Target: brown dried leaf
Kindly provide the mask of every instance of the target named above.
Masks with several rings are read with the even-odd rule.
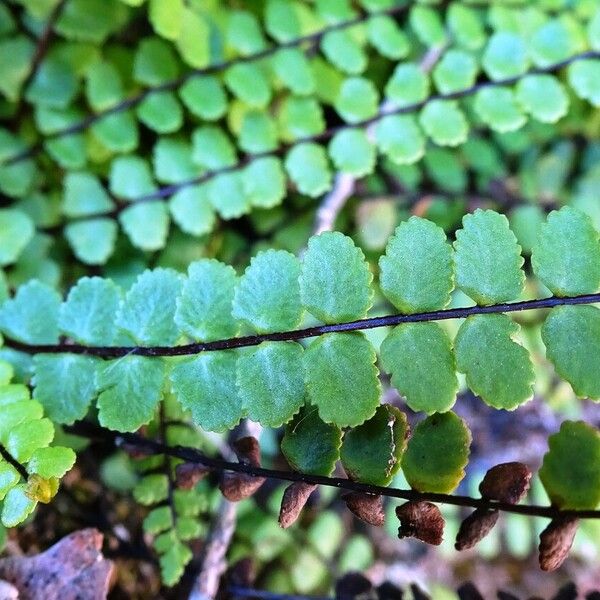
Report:
[[[283,528],[287,528],[293,524],[298,518],[300,513],[313,491],[317,488],[317,484],[311,484],[299,481],[293,483],[286,488],[283,495],[279,516],[279,525]]]
[[[260,446],[258,440],[254,437],[248,436],[246,437],[240,438],[233,442],[233,448],[238,458],[239,462],[256,467],[260,467]]]
[[[234,472],[227,472],[223,474],[219,487],[221,491],[226,499],[232,502],[237,502],[253,495],[267,479],[263,477],[255,477],[249,474]]]
[[[495,510],[477,509],[462,522],[457,535],[455,545],[456,550],[460,551],[471,548],[477,544],[481,540],[494,528],[499,516],[499,511]]]
[[[376,526],[382,526],[385,521],[385,514],[383,506],[383,501],[380,495],[369,494],[360,492],[350,492],[342,496],[348,509],[356,516],[367,523]]]
[[[541,569],[545,571],[552,571],[558,568],[565,560],[573,543],[579,522],[577,518],[571,517],[563,517],[561,518],[553,519],[543,532],[540,534],[539,555],[539,561]]]
[[[437,545],[441,544],[443,538],[444,520],[439,509],[436,505],[426,501],[410,501],[396,508],[396,514],[399,519],[401,524],[398,533],[399,538],[410,537],[414,537],[428,544]]]
[[[210,473],[210,469],[209,469],[203,465],[196,463],[181,463],[176,466],[175,472],[176,474],[176,486],[183,489],[192,489],[198,482],[206,477]]]
[[[510,462],[497,465],[488,470],[484,478],[479,487],[479,490],[483,498],[504,502],[512,504],[517,504],[525,496],[529,489],[532,473],[528,466],[519,462]]]
[[[89,528],[72,533],[41,554],[29,557],[12,557],[0,560],[0,578],[10,583],[19,590],[19,600],[74,600],[78,599],[95,600],[102,600],[106,598],[113,567],[112,562],[104,559],[100,551],[104,537],[98,530]]]

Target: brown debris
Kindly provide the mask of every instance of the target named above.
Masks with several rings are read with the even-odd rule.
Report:
[[[539,563],[542,570],[547,571],[552,571],[558,568],[565,560],[573,543],[579,522],[577,518],[573,517],[560,517],[552,520],[545,530],[540,534],[539,555]]]
[[[516,504],[522,500],[529,490],[532,473],[528,466],[519,462],[509,462],[497,465],[488,470],[483,480],[479,486],[479,490],[483,498],[512,504]]]
[[[385,514],[383,506],[383,500],[381,495],[377,495],[358,492],[350,492],[342,496],[348,509],[357,517],[367,523],[376,526],[382,526],[385,521]]]
[[[494,528],[499,516],[499,511],[495,510],[477,509],[466,518],[461,524],[456,538],[455,549],[460,551],[472,548],[488,534]]]
[[[255,437],[247,436],[236,440],[232,445],[240,463],[250,465],[256,467],[260,467],[260,446],[258,441]]]
[[[283,528],[287,528],[293,524],[298,518],[311,493],[317,488],[317,484],[311,484],[299,481],[291,484],[285,489],[282,500],[279,517],[279,525]]]
[[[95,529],[89,528],[72,533],[41,554],[29,557],[11,557],[0,560],[0,578],[12,584],[19,591],[19,600],[73,600],[77,599],[102,600],[106,598],[113,567],[112,561],[105,560],[100,551],[103,539],[102,534]]]
[[[410,537],[414,537],[428,544],[437,545],[441,544],[443,538],[444,520],[439,509],[435,504],[425,501],[410,501],[396,508],[396,514],[399,519],[401,524],[398,531],[399,538]]]
[[[256,477],[248,474],[235,472],[227,472],[223,474],[219,487],[224,497],[231,502],[237,502],[253,495],[261,486],[266,481],[266,477]]]
[[[198,482],[206,477],[210,473],[210,469],[209,469],[203,465],[196,463],[180,463],[175,467],[176,483],[176,487],[184,489],[192,489]]]

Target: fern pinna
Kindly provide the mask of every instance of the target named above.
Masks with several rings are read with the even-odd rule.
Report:
[[[0,5],[0,513],[5,528],[29,521],[37,504],[55,501],[62,481],[79,477],[76,452],[87,457],[89,440],[118,453],[98,460],[98,475],[144,507],[141,534],[152,548],[166,586],[176,585],[201,554],[231,502],[267,494],[265,481],[285,481],[287,486],[241,518],[236,558],[263,537],[291,545],[299,517],[333,541],[339,522],[319,499],[326,488],[342,488],[344,503],[355,516],[376,527],[399,519],[399,535],[440,545],[445,527],[457,550],[467,550],[512,516],[540,517],[540,566],[553,571],[564,561],[578,530],[593,540],[600,499],[600,432],[587,407],[600,398],[600,243],[598,111],[600,104],[600,10],[595,0],[405,2],[401,0],[264,0],[230,3],[211,0],[12,0]],[[463,410],[468,398],[481,410],[525,411],[534,397],[565,420],[550,431],[536,475],[519,455],[481,466],[476,428]],[[282,552],[287,571],[274,587],[310,592],[321,589]],[[326,579],[334,549],[326,548],[320,561],[305,553],[313,572]],[[259,558],[269,565],[276,550],[263,550]],[[451,520],[445,507],[463,507]],[[276,519],[285,531],[268,529]],[[385,497],[406,501],[394,507]]]

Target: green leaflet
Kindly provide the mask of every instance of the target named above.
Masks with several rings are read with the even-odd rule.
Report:
[[[3,500],[10,489],[16,486],[20,479],[20,475],[12,465],[2,459],[0,462],[0,500]]]
[[[300,411],[287,425],[281,444],[281,451],[292,468],[300,472],[315,475],[329,476],[333,471],[339,456],[342,436],[342,432],[336,425],[326,423],[320,419],[317,408],[307,404]]]
[[[243,116],[240,130],[238,134],[237,143],[242,150],[251,154],[275,150],[277,147],[278,130],[274,120],[270,115],[257,111],[248,111]],[[267,160],[277,160],[272,158],[258,159],[250,164],[261,163]]]
[[[364,121],[377,114],[379,97],[375,86],[370,80],[359,77],[354,77],[345,80],[341,86],[335,104],[335,108],[339,115],[348,123],[358,123]]]
[[[150,129],[160,134],[172,133],[180,129],[183,124],[184,116],[183,111],[174,93],[166,91],[154,93],[149,95],[137,106],[136,111],[138,119]]]
[[[232,315],[232,304],[237,277],[234,268],[212,259],[204,259],[190,264],[188,268],[188,276],[183,285],[181,294],[177,298],[176,304],[175,323],[183,333],[192,339],[206,342],[235,336],[238,330],[238,325]]]
[[[320,46],[323,53],[329,62],[345,73],[356,75],[364,71],[367,65],[367,57],[363,49],[360,45],[353,37],[350,30],[344,29],[339,29],[327,33],[322,37]]]
[[[465,475],[464,469],[468,461],[471,439],[471,434],[465,422],[452,411],[433,415],[420,422],[414,430],[402,459],[402,469],[407,480],[413,489],[424,492],[451,493],[458,485]]]
[[[518,76],[524,73],[528,69],[529,61],[527,46],[525,42],[521,37],[514,33],[505,31],[499,31],[492,35],[485,49],[482,59],[482,66],[492,81],[498,81]]]
[[[153,165],[156,178],[161,182],[170,183],[177,183],[186,181],[195,178],[201,173],[201,169],[194,164],[192,158],[192,146],[180,138],[170,138],[164,137],[159,139],[153,148]]]
[[[281,138],[287,141],[300,140],[306,137],[316,135],[325,130],[325,123],[322,106],[313,98],[291,96],[282,101],[277,115],[278,119]],[[314,146],[314,144],[307,146],[310,147]]]
[[[304,402],[305,396],[305,387],[302,361],[304,348],[296,342],[264,342],[258,346],[241,353],[237,362],[236,381],[243,408],[249,418],[265,426],[278,427],[287,422],[296,414]]]
[[[520,128],[527,122],[527,118],[523,113],[512,90],[507,87],[498,86],[481,89],[476,95],[474,104],[475,110],[483,122],[496,132],[504,133],[514,131]]]
[[[422,411],[428,414],[447,411],[455,404],[458,387],[455,360],[450,339],[443,329],[436,323],[411,323],[401,324],[394,328],[381,345],[381,361],[383,369],[390,374],[393,386],[404,396],[409,407],[415,411]]]
[[[210,29],[206,21],[193,10],[184,7],[182,10],[182,16],[180,24],[179,34],[175,40],[175,44],[182,58],[189,66],[200,69],[206,67],[210,61]],[[167,11],[171,10],[171,3],[168,3]]]
[[[542,338],[546,348],[546,355],[553,364],[561,377],[570,383],[578,397],[600,400],[600,309],[593,306],[559,306],[552,309],[542,327]]]
[[[456,283],[459,288],[481,305],[489,305],[517,299],[521,293],[525,282],[525,276],[521,268],[524,261],[520,253],[521,249],[509,226],[507,218],[493,211],[477,209],[474,213],[463,216],[463,228],[457,231],[455,243]]]
[[[387,98],[391,100],[400,108],[418,104],[426,99],[429,93],[430,85],[428,77],[418,65],[413,63],[402,63],[397,65],[392,75],[385,88],[385,94]]]
[[[564,207],[558,211],[552,211],[548,216],[546,223],[541,226],[537,241],[532,250],[532,266],[535,274],[556,296],[567,296],[594,293],[600,289],[600,235],[595,229],[590,217],[574,208]]]
[[[173,368],[170,376],[173,392],[177,397],[184,409],[191,411],[193,421],[207,431],[223,431],[233,428],[244,415],[241,399],[236,384],[236,366],[237,356],[235,352],[217,351],[201,354],[191,360],[180,363]]]
[[[477,63],[472,54],[461,50],[449,50],[443,56],[433,70],[433,79],[437,88],[441,94],[449,94],[469,88],[474,84],[478,70]]]
[[[333,323],[363,318],[371,306],[373,293],[370,287],[372,276],[361,250],[355,246],[351,239],[338,232],[325,232],[309,239],[308,247],[303,259],[300,281],[300,291],[303,304],[311,314],[326,323]]]
[[[114,251],[117,235],[117,225],[113,220],[106,218],[99,218],[70,223],[65,227],[64,233],[76,257],[84,263],[91,265],[100,265],[105,264]]]
[[[32,382],[35,387],[34,392],[34,398],[44,406],[45,413],[55,422],[69,424],[84,417],[96,395],[95,378],[96,370],[102,362],[97,358],[70,354],[38,354],[33,357],[34,373]]]
[[[443,308],[449,303],[453,285],[454,269],[452,248],[447,241],[444,231],[434,223],[418,217],[411,217],[409,220],[399,225],[388,242],[385,255],[379,259],[381,291],[401,313],[414,313],[431,311]]]
[[[173,195],[169,201],[169,208],[173,219],[178,226],[185,232],[195,236],[200,236],[209,233],[214,227],[216,220],[215,211],[209,200],[206,185],[195,185],[181,189]]]
[[[260,253],[252,258],[249,266],[237,285],[233,302],[233,316],[242,321],[259,333],[265,333],[295,329],[299,325],[303,311],[300,299],[300,287],[298,281],[300,274],[300,263],[295,256],[285,250],[268,250]]]
[[[24,213],[20,211],[12,209],[0,209],[0,267],[14,263],[32,238],[35,230],[34,225],[30,218]]]
[[[224,79],[225,83],[230,90],[238,99],[252,107],[262,109],[268,105],[271,99],[271,89],[268,81],[259,63],[247,62],[249,63],[237,63],[230,67],[225,73]]]
[[[535,374],[532,362],[527,350],[512,339],[521,328],[506,315],[497,314],[469,316],[462,324],[455,339],[455,348],[458,371],[465,373],[469,388],[491,406],[498,409],[512,410],[532,398]]]
[[[326,422],[333,423],[341,427],[359,425],[374,414],[380,399],[381,387],[378,377],[378,370],[375,365],[376,355],[371,343],[360,333],[332,333],[323,335],[313,341],[304,353],[304,363],[308,395],[311,403],[318,407],[320,417]]]
[[[76,457],[74,452],[71,448],[61,447],[43,447],[34,451],[27,466],[28,473],[32,474],[36,474],[45,479],[48,479],[52,477],[61,478],[73,467]]]
[[[22,522],[29,516],[36,506],[36,501],[29,496],[27,492],[27,487],[24,483],[11,488],[3,502],[1,518],[2,522],[5,527],[13,527]]]
[[[185,545],[178,541],[169,546],[169,549],[160,557],[161,577],[166,586],[171,586],[178,582],[181,578],[187,565],[193,557],[192,551]]]
[[[297,187],[300,192],[311,197],[316,197],[327,191],[331,186],[331,180],[332,176],[329,167],[326,154],[323,148],[317,144],[308,142],[295,145],[288,153],[285,160],[285,168],[291,180]]]
[[[98,61],[89,66],[86,73],[86,88],[85,88],[87,99],[92,108],[97,111],[105,110],[115,105],[122,100],[124,96],[123,83],[121,75],[115,65],[107,61]]]
[[[128,200],[136,200],[140,197],[154,192],[156,188],[152,178],[152,174],[148,162],[141,158],[136,156],[124,156],[114,159],[111,165],[109,179],[109,186],[111,193],[121,198]]]
[[[595,509],[600,503],[600,433],[597,429],[582,421],[564,421],[561,426],[560,431],[549,437],[549,451],[545,454],[542,466],[539,472],[539,476],[553,504],[562,509]]]
[[[281,162],[278,158],[270,157],[264,157],[252,161],[244,169],[242,173],[242,180],[244,195],[252,206],[260,208],[272,208],[282,203],[286,193],[286,180]]]
[[[529,75],[519,81],[516,88],[516,97],[526,112],[539,121],[546,123],[554,123],[567,114],[569,106],[569,98],[562,83],[550,75]]]
[[[166,371],[165,363],[161,360],[132,355],[105,362],[97,368],[96,385],[100,393],[97,401],[99,422],[104,427],[121,432],[135,431],[142,425],[148,423],[152,418],[159,402],[162,397]]]
[[[447,25],[458,44],[472,50],[476,50],[482,47],[486,40],[486,35],[483,22],[475,7],[472,8],[461,3],[452,3],[448,8],[446,15],[447,17]]]
[[[234,10],[229,13],[226,34],[228,44],[235,48],[240,54],[245,55],[256,53],[264,49],[265,45],[265,41],[257,18],[250,12],[239,10]]]
[[[465,142],[467,138],[469,130],[469,125],[463,113],[458,106],[457,101],[436,99],[427,103],[420,113],[419,120],[421,125],[426,133],[437,145],[444,146],[457,146]]]
[[[20,463],[25,463],[29,461],[36,450],[48,446],[54,438],[54,426],[50,420],[45,418],[23,422],[12,428],[8,434],[4,443],[7,451]]]
[[[359,129],[343,129],[332,138],[328,150],[334,164],[338,170],[348,173],[356,177],[362,177],[370,173],[374,170],[376,162],[376,150],[369,140],[365,132]]]
[[[235,147],[221,128],[214,126],[204,126],[195,130],[192,137],[193,149],[192,158],[193,162],[207,169],[217,169],[231,166],[236,163]]]
[[[376,48],[379,53],[387,58],[394,60],[398,60],[406,57],[410,50],[410,42],[408,37],[405,33],[392,18],[386,15],[377,15],[370,17],[367,23],[367,33],[370,44]]]
[[[568,69],[568,79],[571,87],[577,96],[588,101],[595,107],[600,106],[600,59],[577,61],[570,65]]]
[[[182,288],[182,277],[173,270],[160,268],[152,271],[147,270],[140,275],[123,299],[116,321],[118,326],[133,337],[136,342],[141,345],[173,345],[178,337],[178,331],[174,321],[176,306],[176,300]]]
[[[159,86],[174,79],[178,76],[178,68],[177,59],[171,45],[164,41],[157,38],[146,38],[141,41],[135,55],[133,67],[134,71],[133,75],[135,80],[148,86]]]
[[[400,461],[406,445],[409,428],[405,414],[398,409],[390,405],[385,404],[378,407],[374,416],[359,426],[349,430],[345,433],[340,452],[341,462],[349,478],[355,481],[375,485],[388,485],[400,467]]]
[[[70,290],[66,300],[60,307],[59,324],[60,330],[79,343],[93,345],[110,345],[114,340],[116,332],[115,318],[121,298],[121,291],[111,280],[95,277],[83,277]]]
[[[245,195],[242,174],[238,171],[223,173],[208,182],[208,197],[211,204],[223,219],[230,219],[237,218],[250,211],[250,199]]]
[[[167,476],[162,474],[151,474],[144,477],[137,483],[133,491],[133,495],[138,502],[146,506],[156,504],[167,499],[169,484]]]
[[[196,77],[189,78],[179,90],[179,94],[185,106],[191,113],[200,118],[209,121],[219,120],[227,111],[228,106],[227,97],[220,80],[215,77],[209,76]]]
[[[24,343],[35,344],[53,344],[58,342],[58,316],[60,304],[60,297],[55,290],[37,280],[31,280],[19,288],[14,298],[6,301],[0,308],[0,328],[4,334]]]
[[[277,76],[283,83],[287,87],[295,94],[300,95],[309,95],[314,93],[316,85],[315,78],[309,62],[303,52],[297,48],[284,48],[275,53],[272,59],[273,68]]]
[[[400,165],[415,163],[422,158],[425,153],[425,138],[413,115],[388,115],[379,121],[375,129],[376,142],[380,151],[384,154],[394,163]]]

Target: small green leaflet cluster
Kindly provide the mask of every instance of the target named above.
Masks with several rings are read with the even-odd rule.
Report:
[[[53,423],[44,416],[43,406],[36,400],[31,398],[28,388],[24,385],[10,382],[13,376],[13,368],[7,361],[0,361],[0,447],[2,451],[0,459],[0,488],[1,522],[6,527],[12,527],[24,521],[34,510],[38,502],[49,503],[58,491],[60,480],[72,467],[75,461],[75,454],[71,448],[50,445],[54,437],[55,432]]]
[[[159,556],[162,582],[170,586],[178,582],[193,555],[186,542],[201,537],[205,532],[199,516],[208,510],[208,500],[206,491],[201,491],[198,486],[188,489],[176,489],[173,483],[175,460],[165,456],[156,455],[139,459],[136,463],[141,476],[133,491],[133,496],[138,503],[151,508],[143,522],[143,529],[145,533],[152,536],[152,546]],[[166,401],[162,416],[165,421],[162,429],[158,418],[151,425],[149,434],[160,437],[164,433],[164,442],[171,446],[177,445],[198,447],[200,439],[196,432],[181,419],[184,415],[174,398],[170,397]]]
[[[82,278],[63,303],[55,291],[33,280],[0,307],[0,330],[9,338],[28,344],[56,344],[61,334],[81,344],[92,346],[154,346],[171,347],[188,340],[207,342],[235,337],[240,333],[259,335],[294,330],[312,317],[330,325],[365,318],[373,300],[372,273],[361,251],[349,237],[334,231],[312,237],[302,261],[284,250],[269,250],[258,253],[240,278],[231,267],[209,258],[191,264],[186,277],[166,268],[143,272],[125,295],[110,279]],[[95,398],[101,426],[120,431],[134,431],[152,419],[160,401],[170,389],[198,425],[213,432],[231,429],[244,416],[272,428],[288,422],[307,401],[316,406],[323,421],[342,427],[356,427],[374,415],[382,395],[375,348],[362,332],[333,332],[318,336],[305,346],[297,341],[265,341],[247,348],[201,352],[190,357],[148,357],[131,354],[111,360],[68,353],[37,353],[33,358],[34,395],[54,422],[69,423],[84,417]],[[458,389],[457,371],[465,374],[468,387],[493,408],[512,410],[533,397],[534,368],[528,351],[518,341],[519,326],[504,314],[478,314],[464,319],[453,342],[444,328],[435,322],[403,323],[391,330],[381,345],[380,364],[412,409],[430,414],[447,411],[454,405]],[[439,226],[414,216],[398,227],[379,263],[379,287],[386,298],[402,313],[410,314],[444,309],[456,287],[482,306],[521,299],[525,280],[520,249],[505,217],[495,212],[478,210],[466,216],[452,246]],[[590,218],[571,207],[550,214],[531,253],[534,272],[555,296],[596,293],[600,288],[600,242]],[[600,398],[600,309],[590,306],[558,306],[549,312],[541,330],[547,357],[580,397]]]
[[[21,91],[34,51],[33,43],[17,30],[11,16],[0,30],[0,54],[12,59],[0,64],[0,93],[15,107],[21,96],[34,107],[34,124],[46,152],[65,172],[59,205],[42,190],[34,158],[0,164],[0,192],[21,199],[17,214],[0,212],[0,220],[23,221],[22,236],[0,227],[0,265],[15,262],[36,229],[68,222],[63,232],[76,257],[87,264],[105,264],[115,251],[120,228],[133,246],[147,252],[165,248],[172,219],[185,234],[201,237],[213,230],[218,219],[233,219],[257,209],[272,208],[282,203],[289,182],[302,194],[316,198],[331,189],[334,170],[362,177],[375,171],[378,153],[395,166],[413,165],[430,153],[468,144],[470,131],[483,125],[502,135],[514,132],[530,121],[553,125],[568,114],[571,92],[594,106],[600,105],[600,59],[592,55],[568,65],[565,82],[555,74],[535,73],[586,52],[600,52],[600,13],[589,6],[555,15],[547,14],[544,2],[534,3],[523,18],[523,8],[494,5],[484,9],[453,1],[445,12],[418,4],[402,12],[400,23],[389,11],[393,2],[364,0],[359,12],[347,2],[268,0],[260,19],[252,12],[215,5],[190,8],[181,0],[126,1],[69,0],[55,28],[59,36],[26,89]],[[101,43],[144,11],[155,33],[114,56],[101,51]],[[0,129],[0,161],[7,161],[27,148],[18,134]],[[430,75],[420,69],[419,60],[427,50],[439,47],[446,49]],[[157,137],[150,157],[135,155],[143,129],[150,129]],[[383,84],[369,78],[370,62],[387,59],[390,75]],[[332,108],[346,126],[326,134],[325,110]],[[46,16],[35,2],[23,2],[34,20]],[[379,114],[379,104],[384,98],[400,114]],[[307,56],[311,43],[300,41],[311,34],[321,53]],[[95,114],[90,127],[76,128],[90,111]],[[474,86],[481,73],[491,85]],[[186,116],[195,126],[192,132],[184,131]],[[191,71],[222,64],[211,73]],[[364,123],[372,120],[378,122],[370,133]],[[457,100],[448,95],[470,92]],[[61,135],[72,126],[78,131]]]
[[[471,441],[471,433],[466,423],[453,412],[438,413],[421,420],[410,433],[405,414],[393,406],[384,403],[377,408],[375,415],[359,426],[345,431],[320,419],[316,407],[308,405],[286,426],[281,445],[282,452],[292,469],[306,474],[328,476],[332,474],[338,459],[350,480],[373,485],[388,486],[400,468],[412,489],[422,492],[451,493],[456,489],[465,475]],[[583,422],[564,421],[559,432],[549,437],[549,449],[544,457],[539,477],[554,506],[560,509],[593,510],[600,505],[600,430]]]
[[[329,476],[333,471],[336,463],[339,459],[349,479],[362,483],[383,486],[388,486],[400,468],[413,489],[423,492],[451,493],[456,488],[465,475],[464,469],[468,462],[471,434],[465,422],[452,412],[440,413],[426,418],[410,433],[406,415],[398,409],[388,404],[381,404],[372,417],[359,426],[343,431],[336,425],[326,423],[320,418],[316,407],[308,405],[303,408],[286,427],[281,444],[282,453],[293,469],[307,474]]]

